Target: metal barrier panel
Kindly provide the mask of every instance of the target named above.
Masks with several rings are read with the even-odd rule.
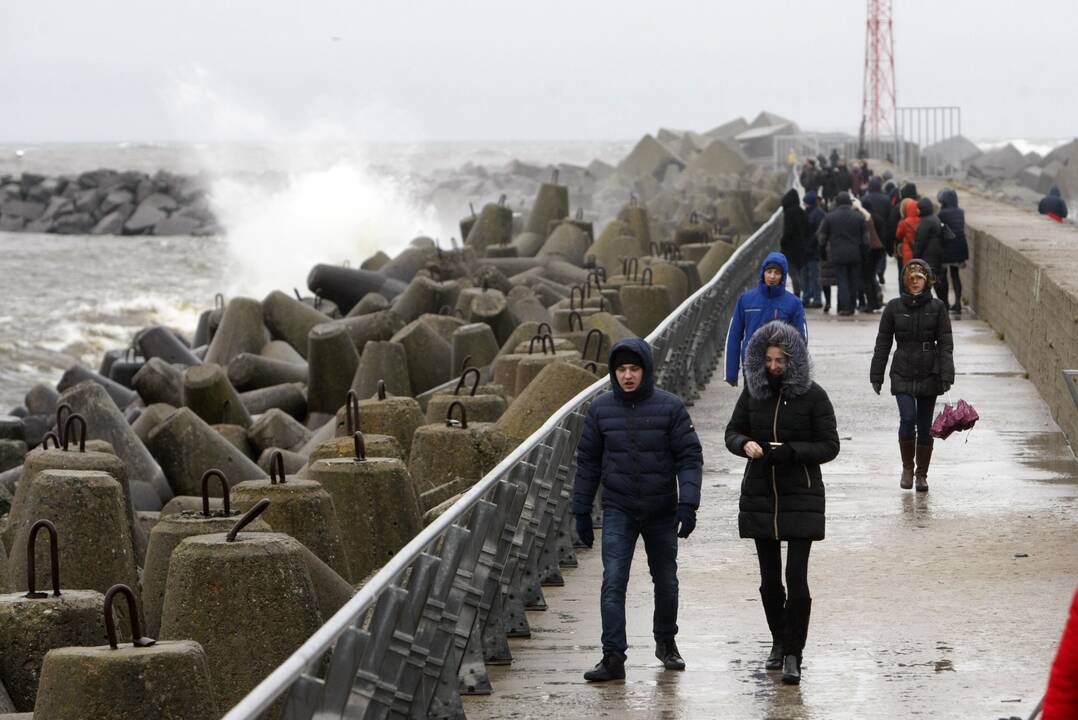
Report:
[[[512,661],[506,637],[528,637],[527,609],[545,608],[542,586],[562,583],[560,566],[574,562],[569,502],[575,471],[575,452],[588,404],[610,384],[602,378],[560,408],[533,434],[402,549],[292,655],[224,716],[226,720],[251,720],[259,717],[279,699],[286,696],[282,717],[288,720],[355,718],[464,718],[460,695],[492,692],[485,664],[507,664]],[[646,338],[654,350],[657,386],[680,395],[690,405],[709,380],[719,361],[737,295],[758,282],[758,269],[767,253],[777,248],[783,223],[781,209],[738,248],[716,276],[685,301]]]

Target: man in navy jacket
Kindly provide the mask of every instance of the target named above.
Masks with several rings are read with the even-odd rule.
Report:
[[[591,513],[598,487],[602,483],[602,546],[603,576],[601,596],[603,658],[584,678],[589,681],[624,679],[627,644],[625,628],[625,595],[636,541],[642,536],[654,586],[653,632],[656,643],[656,655],[667,669],[683,670],[685,666],[674,640],[678,630],[677,538],[688,538],[695,526],[702,479],[702,448],[682,399],[654,386],[654,371],[650,345],[640,338],[629,338],[614,344],[608,361],[612,392],[601,395],[590,404],[578,448],[572,507],[580,540],[590,547],[594,540]]]

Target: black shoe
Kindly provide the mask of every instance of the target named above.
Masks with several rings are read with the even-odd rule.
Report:
[[[765,670],[782,670],[784,661],[783,648],[781,643],[777,642],[773,642],[771,650],[766,660],[765,665]]]
[[[878,281],[880,285],[884,285],[885,283],[885,278],[883,274],[879,274],[881,275],[878,275]]]
[[[790,685],[799,685],[801,677],[801,662],[797,655],[787,655],[784,659],[782,669],[782,683]]]
[[[957,314],[961,314],[962,310],[961,304],[956,302],[956,303],[952,305],[949,309],[951,313]]]
[[[591,670],[584,673],[584,679],[589,682],[601,682],[615,680],[623,680],[625,677],[625,669],[624,665],[626,656],[615,652],[605,653],[601,661]]]
[[[655,655],[663,664],[666,670],[684,670],[686,666],[684,661],[679,652],[674,640],[656,641]]]

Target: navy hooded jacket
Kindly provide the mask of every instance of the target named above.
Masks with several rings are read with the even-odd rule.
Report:
[[[1061,218],[1066,218],[1068,215],[1068,208],[1061,195],[1060,189],[1056,186],[1052,186],[1046,196],[1042,198],[1038,205],[1038,212],[1041,214],[1053,214]]]
[[[728,383],[736,384],[742,363],[741,361],[753,333],[762,325],[773,320],[782,320],[795,327],[807,343],[807,329],[803,305],[800,299],[785,289],[788,267],[786,259],[781,253],[773,252],[768,254],[761,265],[759,287],[742,293],[734,310],[726,341],[725,362],[725,378]],[[765,284],[764,269],[768,264],[777,264],[782,268],[783,276],[779,285],[772,287]]]
[[[938,219],[956,235],[954,239],[944,244],[943,249],[943,264],[959,264],[967,261],[969,257],[968,243],[964,228],[964,210],[960,208],[957,193],[949,188],[939,192],[938,198],[941,207],[938,213]]]
[[[577,465],[571,509],[574,514],[590,514],[599,484],[603,485],[602,504],[604,508],[618,508],[637,517],[650,518],[673,515],[680,503],[695,509],[699,506],[702,480],[702,448],[687,410],[679,397],[654,386],[654,369],[650,345],[641,338],[627,338],[616,343],[611,350],[611,359],[619,350],[628,349],[641,357],[644,373],[641,385],[629,394],[622,390],[615,376],[616,367],[610,366],[611,392],[599,395],[589,406],[577,451]]]

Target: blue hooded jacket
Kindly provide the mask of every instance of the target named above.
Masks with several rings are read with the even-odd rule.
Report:
[[[788,267],[786,259],[781,253],[771,252],[761,264],[759,287],[742,293],[734,310],[726,341],[725,362],[725,378],[727,382],[736,385],[744,354],[750,338],[759,327],[773,320],[782,320],[795,327],[807,343],[807,329],[803,306],[800,299],[785,289]],[[782,269],[783,276],[780,284],[773,287],[767,286],[764,280],[764,269],[769,264],[778,264]]]
[[[602,503],[604,508],[615,507],[642,519],[673,515],[680,503],[696,509],[699,505],[702,480],[702,448],[687,410],[679,397],[654,386],[654,371],[651,347],[641,338],[627,338],[614,344],[610,357],[620,350],[630,350],[641,358],[644,373],[641,385],[630,393],[623,391],[617,381],[612,361],[610,369],[611,392],[600,394],[589,406],[577,451],[577,465],[571,509],[574,514],[590,514],[599,484],[603,485]]]
[[[1068,217],[1068,208],[1061,195],[1060,189],[1056,186],[1052,186],[1047,195],[1038,203],[1038,212],[1041,214],[1053,214],[1063,218]]]

